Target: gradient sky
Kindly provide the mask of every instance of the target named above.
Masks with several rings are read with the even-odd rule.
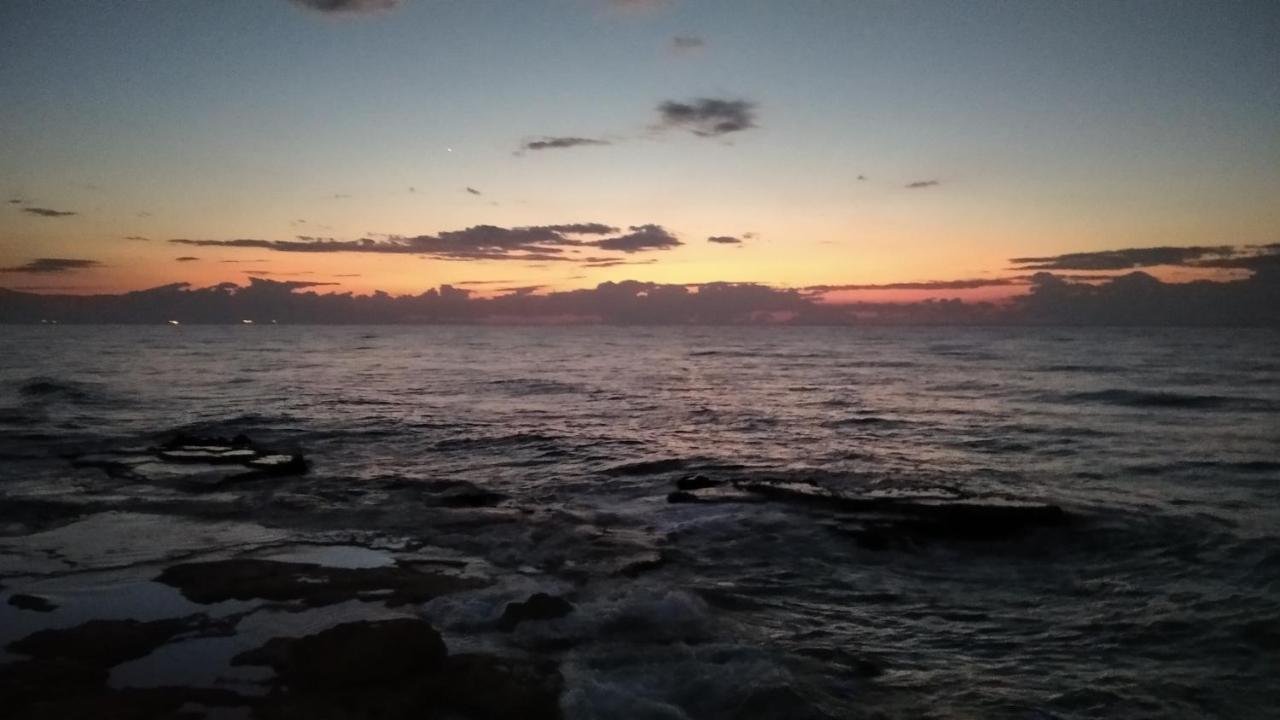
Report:
[[[1008,258],[1167,245],[1255,245],[1280,240],[1280,2],[768,2],[756,0],[365,1],[393,8],[326,13],[289,0],[5,0],[0,7],[0,267],[13,268],[40,258],[94,259],[98,267],[0,276],[2,286],[88,292],[138,289],[178,281],[206,285],[260,274],[338,283],[337,291],[412,293],[447,282],[573,289],[626,278],[662,282],[752,281],[787,287],[979,278],[1010,274]],[[356,239],[425,235],[483,224],[513,227],[579,222],[663,226],[684,245],[618,256],[635,264],[602,267],[506,260],[468,261],[369,253],[282,253],[264,249],[173,245],[169,239]],[[751,102],[755,126],[706,138],[661,120],[658,105],[703,98]],[[542,136],[603,139],[608,144],[516,152]],[[710,236],[736,236],[741,244],[707,243]]]

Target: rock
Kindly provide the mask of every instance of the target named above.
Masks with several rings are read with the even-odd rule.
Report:
[[[431,503],[443,507],[466,508],[479,508],[496,506],[507,498],[503,494],[482,489],[469,483],[461,483],[430,497]]]
[[[543,593],[535,593],[523,602],[515,602],[507,604],[498,624],[503,631],[512,631],[520,622],[527,621],[549,620],[563,617],[575,609],[573,605],[564,599]]]
[[[67,660],[29,660],[0,666],[0,716],[13,719],[82,718],[86,720],[104,718],[115,720],[166,720],[191,716],[180,712],[184,705],[195,703],[206,707],[247,705],[249,700],[227,690],[199,688],[138,688],[114,689],[107,686],[108,672],[105,668],[91,666]]]
[[[36,659],[0,665],[0,715],[7,716],[9,711],[40,699],[81,693],[104,686],[109,675],[106,668],[60,659]]]
[[[56,609],[57,605],[53,603],[46,598],[38,596],[26,594],[14,594],[9,599],[7,603],[20,609],[38,612],[50,612]]]
[[[261,648],[236,656],[232,665],[268,665],[274,668],[280,680],[291,688],[324,690],[333,687],[359,687],[398,684],[440,666],[448,652],[438,632],[427,623],[416,619],[396,619],[347,623],[303,638],[275,638]]]
[[[1034,530],[1067,526],[1073,517],[1057,505],[995,497],[955,495],[946,497],[901,495],[881,496],[844,494],[805,481],[750,480],[733,482],[732,491],[711,486],[707,493],[679,490],[668,495],[668,501],[674,503],[719,501],[739,502],[751,497],[802,506],[830,513],[844,524],[838,529],[855,537],[860,545],[870,550],[881,550],[896,546],[908,546],[927,540],[995,541],[1014,539]]]
[[[831,716],[822,711],[793,688],[785,686],[745,689],[742,704],[731,716],[732,720],[764,720],[776,718],[787,718],[791,720],[833,720]]]
[[[553,720],[560,717],[559,697],[563,683],[561,674],[553,663],[539,663],[479,654],[461,654],[449,657],[434,683],[427,681],[428,698],[472,720],[507,720],[511,718],[526,720]]]
[[[690,491],[716,487],[726,484],[721,480],[714,480],[700,474],[688,475],[678,479],[676,485],[679,490]]]
[[[484,586],[484,581],[443,573],[430,573],[403,566],[360,568],[332,567],[308,563],[286,562],[247,558],[181,564],[167,568],[156,578],[158,582],[178,588],[188,600],[205,604],[231,600],[263,599],[277,601],[298,601],[305,605],[315,607],[374,596],[392,606],[425,602],[441,595]]]
[[[92,667],[107,668],[123,662],[145,656],[178,635],[204,627],[209,620],[204,614],[186,617],[144,622],[136,620],[93,620],[70,628],[41,630],[11,643],[7,646],[8,650],[40,660],[65,660]]]
[[[416,618],[386,621],[347,623],[301,639],[278,638],[233,660],[233,664],[265,664],[276,669],[278,687],[255,708],[255,716],[272,720],[312,718],[378,720],[430,718],[454,718],[470,720],[505,720],[509,718],[552,720],[560,717],[559,700],[563,680],[555,664],[479,654],[447,655],[444,644],[432,626]]]

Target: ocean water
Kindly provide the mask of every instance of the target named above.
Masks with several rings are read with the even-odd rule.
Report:
[[[494,591],[436,601],[421,610],[456,643],[501,644],[558,658],[567,683],[562,705],[569,717],[799,717],[810,711],[833,717],[1059,718],[1280,717],[1280,335],[1267,330],[1154,329],[297,327],[239,326],[0,327],[0,524],[6,498],[79,503],[86,507],[425,538],[435,547],[486,560]],[[779,502],[668,503],[674,480],[694,473],[717,479],[796,480],[849,495],[906,493],[1051,503],[1069,512],[1074,522],[997,542],[948,539],[869,548],[843,532],[840,514],[820,505]],[[198,499],[163,485],[113,484],[65,461],[86,448],[145,445],[176,430],[250,437],[304,451],[314,467],[304,478],[270,480]],[[567,620],[501,637],[477,630],[502,602],[534,588],[571,595],[579,609]],[[413,489],[460,481],[501,495],[501,502],[448,526],[415,510]]]

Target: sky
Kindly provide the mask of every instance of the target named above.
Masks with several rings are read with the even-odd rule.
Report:
[[[189,282],[193,288],[263,279],[309,284],[312,292],[417,294],[447,284],[479,296],[563,292],[630,280],[661,284],[749,283],[821,294],[827,302],[907,302],[939,297],[988,302],[1031,291],[1033,272],[1054,272],[1089,283],[1137,268],[1167,282],[1247,279],[1254,268],[1240,260],[1275,252],[1280,226],[1280,3],[1151,1],[902,2],[718,0],[129,0],[4,0],[0,19],[0,287],[43,293],[104,294]],[[1212,252],[1141,255],[1147,248],[1210,248]]]

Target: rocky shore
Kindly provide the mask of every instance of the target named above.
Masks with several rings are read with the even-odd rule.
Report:
[[[299,448],[262,445],[240,434],[229,438],[174,434],[146,446],[78,449],[64,454],[72,491],[28,493],[11,486],[0,514],[0,626],[0,717],[169,718],[557,718],[575,714],[592,685],[567,690],[567,676],[582,670],[567,658],[602,635],[636,649],[646,663],[726,650],[716,643],[718,615],[751,607],[749,601],[711,586],[685,591],[629,584],[678,563],[684,549],[670,533],[622,524],[608,514],[576,515],[564,509],[521,506],[502,493],[458,481],[387,478],[355,489],[309,478],[312,462]],[[1070,525],[1074,519],[1058,507],[1003,498],[976,498],[943,491],[905,496],[843,494],[814,483],[685,474],[669,492],[655,487],[654,508],[712,509],[727,503],[770,503],[800,510],[867,550],[906,550],[937,542],[1001,542]],[[775,672],[732,695],[689,695],[693,716],[738,718],[835,716],[820,697]],[[884,669],[875,661],[841,649],[813,648],[808,660],[843,667],[860,683],[871,683]],[[595,650],[589,660],[609,672],[613,656]],[[666,717],[654,707],[636,708],[636,716]],[[675,474],[660,463],[644,472]]]

